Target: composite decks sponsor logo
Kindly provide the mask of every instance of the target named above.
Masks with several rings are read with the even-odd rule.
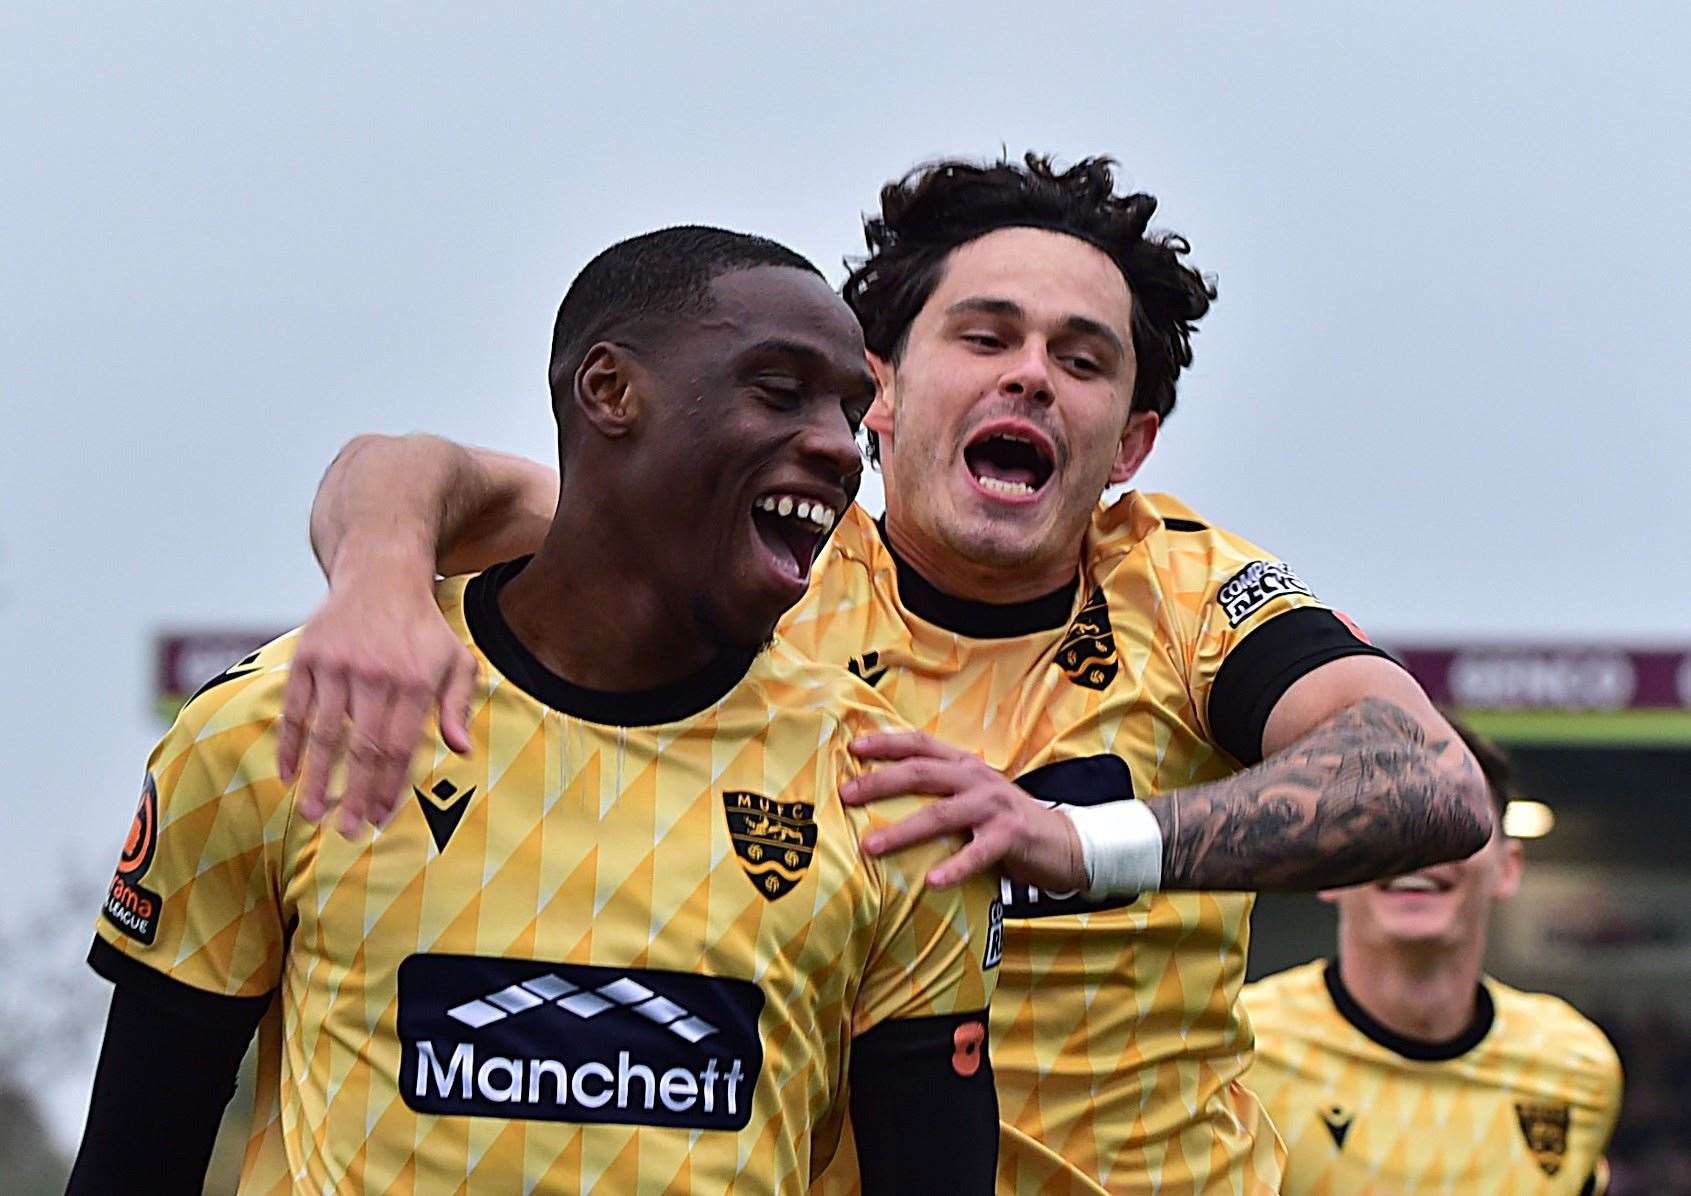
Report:
[[[665,971],[427,954],[408,957],[399,968],[399,1028],[403,1052],[400,1087],[407,1106],[425,1113],[734,1131],[746,1127],[763,1058],[757,1024],[765,998],[756,985],[748,981]]]
[[[1221,586],[1217,598],[1232,627],[1237,627],[1250,616],[1277,598],[1293,595],[1314,597],[1313,593],[1297,576],[1290,567],[1282,562],[1259,560],[1246,565]]]

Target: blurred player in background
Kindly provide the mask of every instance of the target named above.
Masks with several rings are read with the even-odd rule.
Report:
[[[243,1192],[801,1192],[839,1139],[849,1069],[866,1191],[987,1192],[993,1185],[998,1120],[986,1042],[986,1009],[998,948],[993,884],[934,890],[922,873],[959,844],[882,862],[858,849],[871,820],[836,797],[859,766],[847,751],[852,736],[898,724],[881,698],[847,672],[768,643],[778,616],[805,592],[810,558],[855,492],[862,468],[854,433],[875,391],[854,317],[807,261],[771,241],[707,228],[675,228],[622,242],[592,260],[572,285],[557,318],[551,377],[565,499],[533,554],[439,586],[437,615],[478,663],[462,757],[442,749],[415,777],[406,805],[377,838],[349,842],[295,817],[298,788],[278,776],[274,735],[297,638],[284,636],[200,691],[153,755],[139,814],[110,893],[90,962],[117,985],[72,1192],[196,1193],[243,1048],[267,1011]]]
[[[969,847],[930,875],[937,884],[1002,867],[1006,910],[1003,974],[991,1018],[1002,1115],[1001,1192],[1263,1193],[1278,1185],[1277,1142],[1240,1080],[1252,1042],[1238,1007],[1252,899],[1244,892],[1163,893],[1160,889],[1314,888],[1391,874],[1477,849],[1490,831],[1479,772],[1413,681],[1317,599],[1286,565],[1167,497],[1132,493],[1101,507],[1104,488],[1130,480],[1153,447],[1212,293],[1177,236],[1147,232],[1155,199],[1118,193],[1106,159],[1060,171],[1030,154],[1025,163],[938,162],[887,186],[845,295],[862,324],[881,387],[866,424],[886,476],[885,520],[851,507],[781,635],[791,647],[849,666],[928,735],[869,737],[853,750],[888,763],[852,786],[849,801],[872,801],[902,785],[948,799],[864,843],[876,855],[937,834],[970,833]],[[360,438],[331,468],[313,515],[314,542],[331,576],[331,596],[306,630],[283,750],[287,769],[307,736],[333,751],[349,712],[356,732],[342,820],[384,816],[404,782],[427,706],[439,702],[445,742],[460,738],[468,662],[426,598],[437,560],[452,572],[533,548],[559,500],[557,477],[540,467],[427,439]],[[326,804],[320,786],[304,799],[313,814]]]
[[[1460,1193],[1482,1196],[1596,1195],[1606,1189],[1607,1171],[1602,1155],[1619,1111],[1622,1078],[1616,1052],[1600,1030],[1558,997],[1517,991],[1482,973],[1490,911],[1518,889],[1524,864],[1521,844],[1504,833],[1500,819],[1511,793],[1509,760],[1499,749],[1456,724],[1485,773],[1501,824],[1486,848],[1465,860],[1426,868],[1386,881],[1322,894],[1338,908],[1338,960],[1305,964],[1246,987],[1243,997],[1257,1035],[1258,1056],[1246,1082],[1262,1098],[1290,1150],[1283,1190],[1289,1196]]]

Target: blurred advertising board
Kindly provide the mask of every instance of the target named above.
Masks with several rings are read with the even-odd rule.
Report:
[[[1459,711],[1482,732],[1515,742],[1617,744],[1691,744],[1691,647],[1645,647],[1604,644],[1531,644],[1481,643],[1466,645],[1394,643],[1389,647],[1436,703]]]
[[[281,635],[287,629],[265,628],[217,628],[209,629],[163,631],[154,636],[154,703],[160,717],[172,721],[188,698],[209,681],[239,668],[242,661],[259,647]]]

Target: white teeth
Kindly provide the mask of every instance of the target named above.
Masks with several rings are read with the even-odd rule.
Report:
[[[1034,493],[1034,487],[1025,483],[1008,481],[986,476],[977,475],[976,480],[982,487],[994,492],[1010,496],[1021,496]]]
[[[1425,892],[1438,892],[1438,886],[1435,882],[1427,878],[1418,876],[1407,876],[1397,878],[1390,882],[1387,887],[1390,891]]]
[[[755,509],[783,517],[791,517],[807,523],[812,530],[825,532],[833,526],[837,517],[834,511],[822,502],[795,498],[791,496],[777,496],[769,495],[758,499],[754,504]]]

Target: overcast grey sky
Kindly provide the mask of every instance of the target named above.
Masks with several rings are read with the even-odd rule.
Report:
[[[12,1],[0,13],[0,643],[8,793],[0,804],[1,920],[28,917],[31,895],[65,869],[97,879],[116,857],[156,725],[149,710],[149,636],[161,626],[297,623],[319,595],[303,532],[311,490],[337,445],[359,430],[428,430],[544,457],[553,444],[543,380],[551,315],[577,267],[611,240],[673,222],[711,222],[766,233],[809,253],[836,278],[880,183],[928,155],[1024,150],[1115,154],[1221,285],[1176,414],[1141,479],[1289,558],[1320,593],[1385,635],[1691,638],[1691,404],[1691,250],[1688,246],[1691,19],[1679,4],[1110,4],[535,5],[491,4],[95,5]],[[83,1078],[67,1077],[60,1122],[79,1119]]]

